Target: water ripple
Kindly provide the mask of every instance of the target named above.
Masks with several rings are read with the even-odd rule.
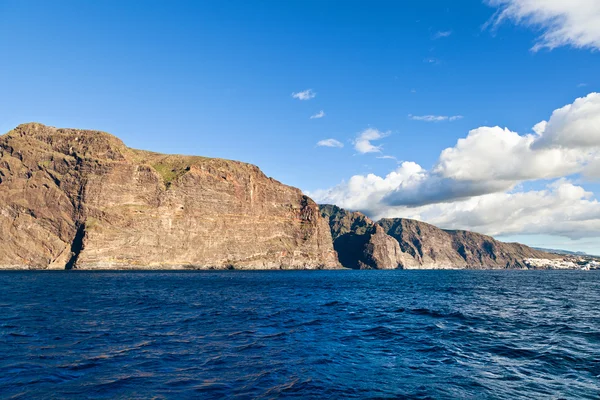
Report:
[[[213,272],[22,272],[0,272],[0,397],[5,398],[268,398],[364,398],[463,399],[600,398],[600,272],[524,271],[300,271],[271,272],[243,271]]]

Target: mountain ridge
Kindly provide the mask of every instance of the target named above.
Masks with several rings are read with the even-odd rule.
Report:
[[[556,259],[557,255],[537,250],[518,243],[503,243],[490,236],[463,230],[444,230],[427,223],[415,220],[402,218],[384,218],[377,221],[373,221],[359,212],[351,212],[333,205],[319,205],[322,215],[329,219],[335,251],[348,253],[346,240],[352,239],[355,261],[340,257],[341,264],[350,268],[392,269],[397,268],[410,269],[414,268],[425,269],[484,269],[529,268],[524,261],[529,258],[542,259]],[[378,253],[384,252],[383,248],[391,249],[386,262],[377,262],[387,258],[380,254],[370,258],[371,264],[365,262],[370,251]],[[373,240],[374,227],[381,227],[384,232]],[[394,243],[390,243],[389,238],[398,243],[400,254],[395,249]],[[365,246],[370,242],[370,247]]]

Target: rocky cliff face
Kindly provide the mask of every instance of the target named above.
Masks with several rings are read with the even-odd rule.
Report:
[[[337,251],[341,264],[346,268],[359,269],[396,269],[416,265],[416,263],[410,255],[401,251],[398,241],[386,234],[383,228],[361,213],[357,212],[350,212],[333,205],[320,205],[321,213],[329,222],[335,250]]]
[[[189,156],[166,155],[128,148],[119,139],[104,132],[54,128],[32,123],[22,125],[0,137],[0,268],[64,269],[79,268],[89,269],[242,268],[252,269],[317,268],[337,268],[341,265],[355,269],[439,268],[527,268],[526,259],[549,259],[561,257],[518,244],[501,243],[490,237],[470,232],[441,230],[431,225],[407,219],[386,219],[374,222],[362,214],[327,205],[320,208],[298,190],[267,177],[255,166],[235,161]]]
[[[335,249],[339,254],[340,263],[348,268],[361,269],[365,268],[384,269],[396,268],[415,269],[442,269],[487,268],[495,269],[506,268],[528,268],[524,260],[529,258],[544,259],[558,258],[558,256],[530,248],[521,244],[500,242],[488,236],[466,231],[455,231],[443,230],[429,224],[409,219],[383,219],[377,222],[373,222],[361,213],[347,211],[331,205],[320,205],[322,215],[329,220]]]
[[[256,166],[234,161],[199,157],[166,155],[127,148],[119,139],[104,132],[55,128],[33,123],[22,125],[0,137],[0,268],[206,268],[335,268],[339,266],[327,222],[320,215],[318,206],[298,190],[266,177]]]
[[[503,243],[489,236],[467,231],[443,230],[432,225],[418,221],[407,219],[383,219],[377,222],[387,234],[397,240],[403,252],[410,254],[416,262],[416,267],[421,269],[444,268],[489,268],[493,269],[510,268],[527,268],[523,261],[527,258],[555,258],[553,255],[535,250],[527,246],[516,243]]]

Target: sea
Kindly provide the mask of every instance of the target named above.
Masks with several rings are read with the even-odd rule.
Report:
[[[49,272],[0,272],[0,398],[5,399],[137,399],[297,398],[302,399],[600,399],[600,271],[348,271],[274,271],[90,272],[73,270]]]

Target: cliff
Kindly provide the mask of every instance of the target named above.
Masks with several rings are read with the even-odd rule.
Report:
[[[335,249],[340,254],[339,258],[342,265],[348,268],[361,269],[365,268],[382,269],[402,268],[407,269],[457,269],[474,268],[479,269],[530,268],[524,260],[531,259],[553,259],[561,257],[516,243],[503,243],[489,236],[467,231],[444,230],[423,222],[407,219],[384,219],[374,222],[359,212],[350,212],[331,205],[320,205],[321,213],[329,222]]]
[[[398,241],[386,234],[383,228],[361,213],[357,212],[350,212],[333,205],[320,205],[321,215],[329,221],[334,247],[338,255],[340,262],[344,267],[354,269],[396,269],[416,265],[416,263],[410,255],[401,251]]]
[[[277,269],[312,269],[345,267],[354,269],[529,268],[559,256],[514,243],[502,243],[490,237],[472,232],[443,230],[422,222],[405,219],[385,219],[375,222],[359,212],[350,212],[329,204],[320,207],[297,189],[268,178],[255,166],[241,162],[195,156],[167,155],[128,148],[117,138],[107,133],[87,130],[61,129],[31,123],[22,125],[0,137],[0,269]]]
[[[487,268],[491,269],[512,268],[526,268],[524,260],[530,258],[549,259],[556,258],[555,255],[543,252],[518,243],[507,243],[501,242],[489,236],[473,232],[456,230],[444,230],[423,222],[413,220],[396,218],[398,219],[383,219],[377,222],[387,234],[397,240],[402,251],[412,256],[419,268],[425,269],[438,268]]]
[[[0,268],[64,269],[77,268],[89,269],[168,268],[335,268],[339,266],[327,222],[320,215],[318,206],[298,190],[267,177],[255,166],[236,161],[190,156],[166,155],[128,148],[115,136],[97,131],[54,128],[35,123],[21,125],[0,138]]]

